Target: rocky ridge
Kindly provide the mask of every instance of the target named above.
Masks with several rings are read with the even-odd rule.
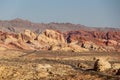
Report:
[[[33,32],[35,32],[39,34],[40,33],[46,30],[47,29],[59,30],[61,32],[71,31],[80,30],[85,30],[89,31],[87,30],[91,31],[96,30],[94,31],[98,30],[103,31],[108,31],[110,30],[115,31],[119,31],[120,29],[118,28],[111,28],[103,27],[99,28],[93,27],[88,27],[84,25],[79,24],[65,23],[57,23],[53,22],[49,23],[35,23],[28,20],[25,20],[18,18],[11,20],[0,20],[0,30],[8,32],[17,33],[23,32],[25,29],[28,29],[32,31]]]
[[[107,51],[105,50],[110,51],[118,51],[119,53],[120,45],[120,31],[111,31],[113,30],[105,31],[94,31],[84,30],[81,30],[77,31],[70,31],[65,33],[65,36],[69,44],[70,43],[75,43],[84,48],[85,48],[97,51]]]
[[[119,52],[120,46],[120,31],[110,31],[106,32],[96,31],[98,32],[92,31],[86,31],[82,30],[80,31],[71,31],[63,33],[59,31],[55,30],[47,29],[45,31],[39,34],[36,33],[29,30],[24,30],[24,32],[20,33],[11,33],[0,31],[0,46],[7,49],[17,49],[34,50],[50,50],[57,51],[55,50],[66,51],[82,52],[95,51],[101,51],[99,52],[106,51],[115,51]]]
[[[84,51],[89,51],[86,49],[82,48],[79,46],[75,44],[68,44],[66,40],[65,41],[64,36],[61,32],[53,30],[48,30],[48,29],[46,30],[42,33],[38,35],[33,32],[29,30],[25,30],[24,32],[16,34],[12,34],[5,32],[0,31],[2,32],[0,32],[1,36],[0,41],[1,42],[0,46],[5,48],[8,49],[18,49],[33,50],[55,50],[70,51],[75,51],[79,52]]]

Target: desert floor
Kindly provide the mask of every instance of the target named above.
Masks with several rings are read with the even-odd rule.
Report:
[[[118,65],[119,68],[120,64],[120,53],[111,52],[90,52],[78,53],[72,52],[46,51],[39,51],[15,50],[1,50],[0,53],[0,80],[120,80],[120,76],[118,75],[116,75],[116,71],[114,70],[110,70],[103,72],[98,72],[93,70],[94,63],[96,58],[100,58],[108,60],[111,64],[112,65]]]

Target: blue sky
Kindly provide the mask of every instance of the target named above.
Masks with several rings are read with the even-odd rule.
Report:
[[[120,0],[0,0],[0,20],[9,20],[17,18],[27,19],[34,22],[38,22],[42,23],[42,22],[46,23],[53,22],[69,22],[77,24],[80,24],[88,26],[97,27],[120,27]]]

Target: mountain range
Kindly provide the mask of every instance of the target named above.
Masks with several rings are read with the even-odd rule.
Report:
[[[58,30],[62,32],[70,31],[79,30],[95,30],[106,31],[113,30],[111,31],[116,31],[120,30],[120,28],[111,28],[103,27],[99,28],[95,27],[89,27],[79,24],[65,23],[57,23],[53,22],[49,23],[34,23],[28,20],[25,20],[18,18],[11,20],[0,20],[0,30],[2,30],[8,32],[17,32],[15,33],[23,31],[26,29],[28,29],[34,32],[40,33],[41,32],[45,30],[45,29],[49,29]]]

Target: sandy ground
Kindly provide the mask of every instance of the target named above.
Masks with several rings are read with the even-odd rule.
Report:
[[[114,53],[116,52],[111,53],[101,52],[103,53],[98,52],[80,53],[71,52],[47,51],[29,51],[21,50],[23,51],[17,50],[1,50],[0,53],[0,80],[120,80],[120,76],[119,75],[115,75],[116,73],[116,71],[111,70],[104,72],[97,72],[93,70],[93,66],[95,61],[94,58],[102,58],[108,60],[113,66],[113,64],[117,64],[119,69],[120,61],[120,53]]]

